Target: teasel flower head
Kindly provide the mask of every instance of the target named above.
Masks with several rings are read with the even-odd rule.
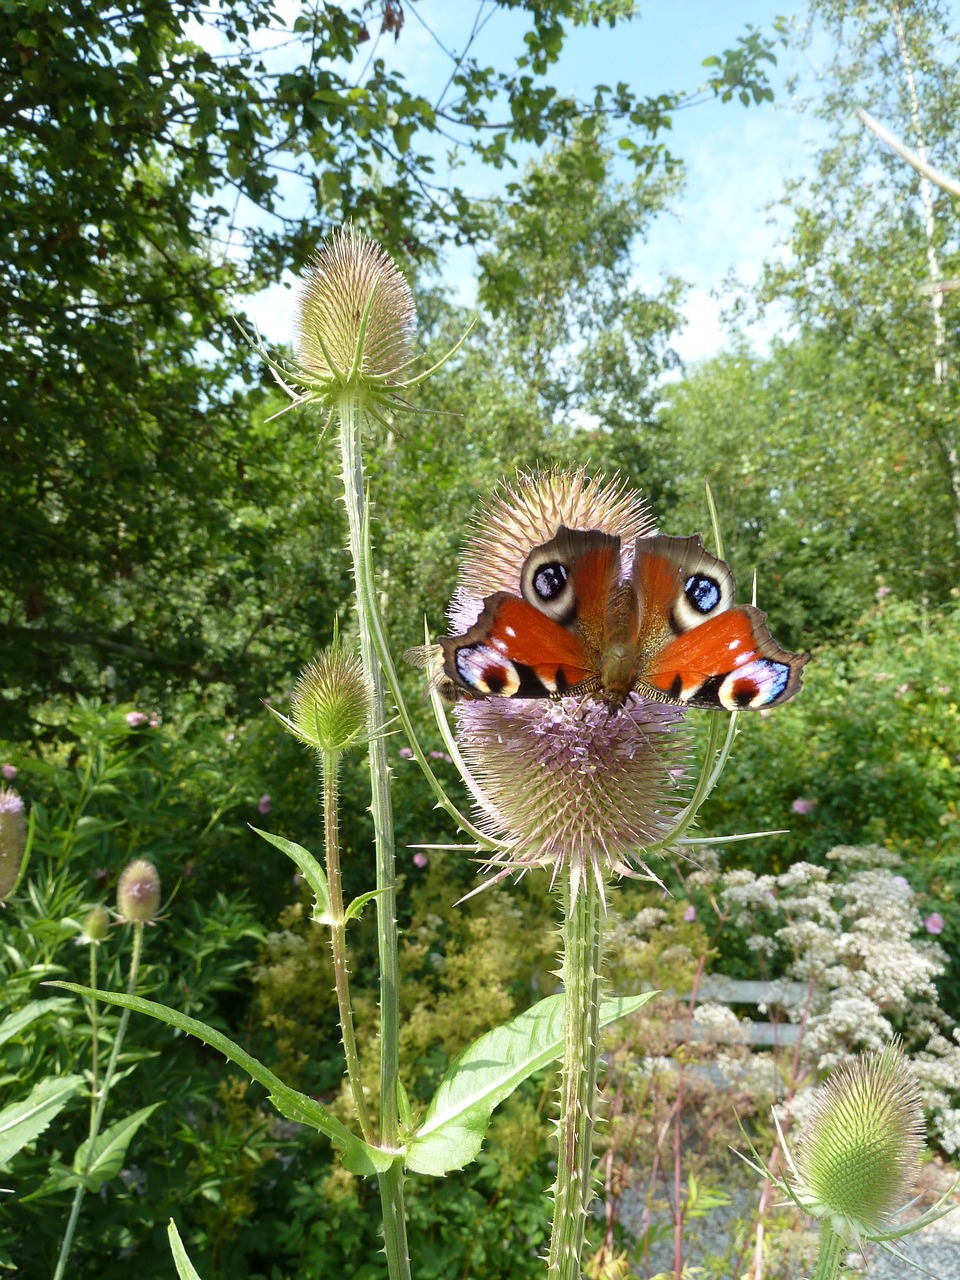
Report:
[[[898,1044],[842,1065],[819,1091],[799,1137],[793,1161],[793,1192],[798,1203],[813,1216],[828,1219],[834,1231],[846,1244],[856,1244],[860,1238],[875,1239],[893,1230],[892,1216],[903,1207],[916,1172],[925,1130],[918,1086]]]
[[[359,658],[345,651],[339,637],[336,633],[331,645],[317,656],[301,673],[293,695],[291,717],[279,717],[290,731],[302,742],[320,752],[341,752],[361,741],[367,727],[371,702],[370,687]]]
[[[410,358],[414,316],[413,302],[407,282],[387,253],[349,224],[338,229],[321,247],[301,276],[296,312],[296,358],[302,371],[318,382],[343,382],[352,370],[355,378],[393,379]]]
[[[574,892],[592,876],[602,892],[609,875],[654,875],[642,859],[643,851],[668,835],[683,802],[670,771],[680,768],[689,749],[682,710],[632,694],[616,716],[598,700],[573,696],[557,700],[493,698],[461,703],[455,709],[460,747],[478,805],[478,825],[501,843],[501,851],[489,863],[501,873],[541,866],[570,875]],[[485,597],[500,589],[518,593],[521,567],[532,548],[554,537],[559,525],[620,535],[625,558],[631,555],[635,538],[653,531],[653,523],[640,497],[621,483],[593,480],[581,470],[521,476],[484,507],[474,524],[450,618],[454,630],[462,633],[477,620]]]
[[[26,827],[24,803],[19,793],[10,788],[0,787],[0,902],[4,901],[14,890],[20,878],[26,849]]]
[[[117,912],[121,920],[128,923],[149,923],[155,918],[160,904],[161,889],[159,875],[153,863],[146,858],[138,858],[131,861],[121,873],[117,886]]]
[[[408,409],[412,407],[401,393],[423,381],[459,347],[460,342],[435,365],[413,377],[408,372],[417,359],[411,355],[415,316],[411,292],[403,275],[384,249],[348,223],[334,230],[302,272],[295,310],[295,362],[291,364],[271,356],[257,335],[251,341],[293,403],[287,409],[317,403],[332,417],[342,408],[343,396],[354,396],[366,412],[383,422],[382,409]]]

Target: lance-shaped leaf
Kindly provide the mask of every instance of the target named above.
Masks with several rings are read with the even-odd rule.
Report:
[[[189,1259],[174,1220],[170,1219],[168,1226],[168,1237],[172,1253],[180,1280],[202,1280]]]
[[[96,1192],[119,1172],[124,1162],[129,1144],[136,1132],[161,1103],[154,1103],[117,1122],[101,1134],[92,1143],[89,1138],[77,1149],[73,1164],[73,1173],[88,1191]]]
[[[319,861],[304,847],[287,839],[256,828],[251,825],[251,829],[286,854],[298,867],[316,898],[316,913],[318,917],[327,918],[330,914],[330,901],[327,877]]]
[[[0,1111],[0,1165],[7,1164],[19,1150],[42,1133],[75,1093],[83,1086],[83,1078],[78,1075],[51,1077],[39,1082],[24,1101],[12,1104]]]
[[[31,1000],[0,1023],[0,1045],[17,1035],[38,1018],[51,1013],[59,1014],[74,1007],[73,1002],[65,998],[56,998],[48,1000]]]
[[[422,1124],[407,1149],[406,1167],[416,1172],[438,1176],[467,1165],[479,1152],[493,1111],[526,1077],[560,1057],[563,1039],[563,995],[557,995],[544,999],[503,1026],[485,1034],[463,1051],[447,1071],[430,1104]],[[657,993],[649,992],[602,1003],[599,1023],[602,1027],[638,1009]]]
[[[359,1139],[326,1109],[312,1098],[286,1085],[274,1073],[219,1031],[164,1005],[132,995],[97,990],[77,984],[59,981],[51,984],[76,993],[146,1014],[199,1039],[220,1052],[268,1090],[272,1103],[283,1116],[318,1130],[343,1150],[343,1164],[351,1172],[366,1176],[387,1170],[397,1157],[396,1153],[386,1152]]]

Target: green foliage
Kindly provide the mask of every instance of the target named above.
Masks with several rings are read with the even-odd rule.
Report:
[[[816,861],[832,846],[877,843],[898,850],[922,880],[935,874],[944,861],[955,862],[960,834],[956,809],[960,772],[960,615],[956,605],[937,615],[925,615],[913,605],[886,597],[860,621],[847,643],[818,650],[805,672],[803,692],[793,703],[773,714],[741,718],[739,735],[722,783],[709,802],[704,815],[712,833],[790,828],[786,834],[739,846],[736,858],[760,868],[780,870],[799,858]],[[808,800],[805,813],[793,811],[793,801]]]
[[[88,979],[89,945],[79,948],[80,922],[132,853],[149,851],[159,864],[168,892],[182,879],[163,917],[147,931],[145,988],[170,1001],[219,1019],[237,994],[259,930],[245,902],[214,895],[201,912],[190,891],[198,883],[188,873],[189,831],[212,830],[223,805],[195,742],[151,726],[131,727],[122,708],[107,710],[85,702],[62,720],[57,737],[32,759],[19,753],[19,786],[36,814],[36,845],[29,875],[0,918],[3,1021],[0,1025],[0,1074],[25,1099],[67,1092],[15,1152],[7,1150],[6,1183],[14,1188],[16,1209],[0,1218],[0,1252],[27,1274],[51,1274],[69,1210],[70,1189],[85,1166],[92,1030],[82,1003],[46,998],[38,983],[53,978]],[[70,1274],[113,1275],[112,1257],[121,1240],[140,1245],[196,1183],[190,1172],[190,1152],[215,1122],[221,1066],[196,1055],[185,1040],[172,1043],[142,1019],[129,1032],[87,1181],[101,1191],[75,1249]],[[97,949],[98,977],[105,987],[124,984],[130,929],[114,925]],[[100,1005],[97,1028],[101,1072],[116,1032],[116,1016]],[[159,1258],[144,1274],[164,1275]]]

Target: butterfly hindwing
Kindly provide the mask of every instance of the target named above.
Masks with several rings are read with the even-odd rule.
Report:
[[[463,636],[442,638],[445,672],[456,685],[475,696],[543,697],[561,694],[582,684],[593,675],[581,637],[526,601],[503,591],[486,598],[482,613],[472,628]]]
[[[674,637],[642,663],[638,684],[641,694],[646,686],[659,698],[689,706],[730,710],[755,709],[776,705],[793,696],[798,690],[807,655],[793,655],[782,650],[771,637],[763,613],[751,606],[736,606],[720,612]]]

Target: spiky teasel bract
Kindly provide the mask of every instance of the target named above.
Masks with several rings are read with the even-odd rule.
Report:
[[[576,893],[590,875],[601,890],[610,875],[652,874],[640,858],[644,849],[667,835],[684,803],[669,772],[682,764],[690,745],[682,731],[683,710],[631,695],[618,716],[590,698],[538,699],[493,698],[460,704],[455,710],[463,759],[473,779],[482,828],[502,842],[503,850],[490,863],[504,869],[551,868],[554,878],[565,869]],[[500,589],[518,593],[521,567],[530,550],[554,536],[560,525],[621,535],[625,570],[636,537],[653,531],[653,523],[640,496],[621,483],[590,479],[583,470],[568,472],[553,470],[538,476],[524,475],[493,498],[475,519],[458,590],[449,612],[454,629],[465,630],[475,621],[485,597]]]

